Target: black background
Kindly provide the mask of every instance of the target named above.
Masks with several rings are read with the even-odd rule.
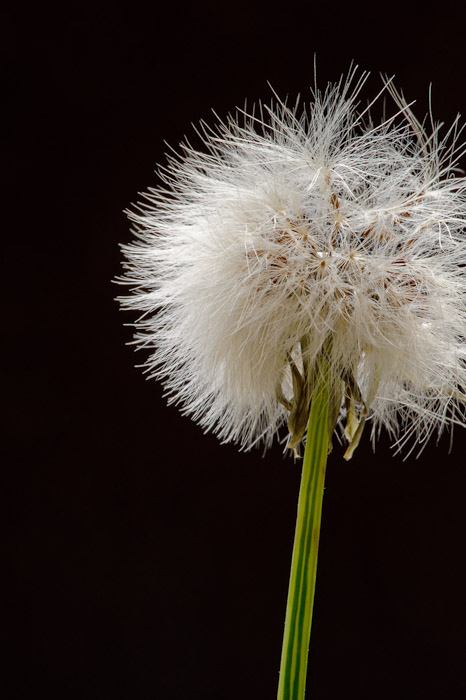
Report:
[[[316,52],[320,87],[346,72],[352,60],[373,73],[364,94],[373,98],[381,84],[378,72],[393,74],[421,119],[428,108],[428,87],[432,81],[434,118],[450,123],[458,111],[466,112],[464,17],[442,5],[437,16],[422,7],[306,5],[199,4],[191,6],[127,3],[122,7],[68,2],[59,9],[18,7],[5,13],[2,32],[4,117],[2,187],[6,202],[2,243],[2,347],[6,354],[1,366],[6,410],[1,493],[5,499],[4,596],[2,631],[7,643],[6,668],[0,678],[5,698],[29,698],[44,693],[51,698],[163,700],[258,700],[275,698],[300,470],[277,446],[263,458],[260,452],[243,454],[207,435],[163,400],[160,385],[145,381],[130,346],[132,316],[119,312],[112,278],[121,273],[119,244],[131,239],[124,211],[149,186],[157,184],[154,168],[164,162],[165,140],[175,148],[201,117],[212,123],[211,107],[222,117],[236,106],[272,97],[267,80],[281,96],[308,98]],[[450,454],[448,436],[429,445],[420,458],[401,461],[382,437],[373,456],[367,435],[351,463],[344,462],[338,448],[329,460],[308,679],[309,697],[369,699],[466,697],[465,636],[466,433],[458,427]]]

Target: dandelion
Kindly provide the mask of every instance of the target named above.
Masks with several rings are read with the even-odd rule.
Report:
[[[168,396],[205,429],[246,449],[261,443],[267,448],[286,426],[286,446],[299,456],[301,443],[306,443],[278,698],[304,697],[308,634],[298,630],[299,611],[304,609],[309,634],[318,547],[308,528],[319,527],[326,457],[334,435],[346,442],[345,459],[351,458],[368,423],[373,443],[385,427],[397,448],[422,449],[433,431],[465,422],[466,386],[466,179],[457,176],[457,163],[465,149],[458,144],[458,119],[441,139],[441,125],[431,122],[429,130],[417,120],[405,99],[386,78],[380,93],[368,107],[360,107],[359,96],[368,76],[353,69],[337,84],[312,92],[310,105],[290,105],[278,99],[249,112],[242,111],[213,127],[200,123],[201,151],[186,143],[159,173],[164,185],[150,190],[130,214],[137,242],[124,246],[126,273],[120,281],[133,287],[132,294],[121,298],[122,307],[143,312],[137,323],[136,345],[151,351],[145,366],[149,375],[163,380]],[[394,114],[375,124],[369,111],[384,93],[394,98]]]

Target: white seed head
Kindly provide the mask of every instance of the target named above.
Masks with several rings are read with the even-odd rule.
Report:
[[[331,432],[336,428],[350,443],[346,456],[351,456],[366,420],[371,421],[373,441],[384,425],[401,448],[409,438],[423,446],[433,430],[455,423],[464,424],[466,377],[466,180],[455,175],[459,156],[457,120],[441,140],[437,124],[426,130],[388,79],[382,89],[394,98],[397,113],[377,123],[356,103],[367,74],[356,79],[354,71],[322,93],[314,89],[309,106],[291,108],[279,100],[210,127],[201,122],[202,150],[187,145],[159,172],[164,184],[144,195],[144,201],[128,213],[138,240],[124,247],[126,275],[118,281],[132,286],[132,293],[119,299],[123,308],[139,310],[135,343],[152,351],[146,363],[149,375],[163,379],[168,396],[207,430],[214,430],[223,441],[235,441],[246,449],[259,442],[269,445],[281,426],[288,424],[289,446],[295,449],[303,438],[318,358],[324,353],[330,364],[332,380]]]

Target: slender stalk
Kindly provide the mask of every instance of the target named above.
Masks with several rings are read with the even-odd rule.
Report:
[[[328,418],[329,383],[327,362],[323,359],[313,394],[303,464],[289,586],[277,700],[304,700],[305,688],[316,576],[322,505],[329,437]]]

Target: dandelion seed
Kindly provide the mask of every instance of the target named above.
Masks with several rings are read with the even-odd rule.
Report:
[[[301,109],[278,100],[255,113],[232,117],[212,128],[202,123],[199,130],[206,148],[201,152],[188,145],[160,171],[164,186],[150,190],[134,211],[128,212],[138,241],[124,246],[126,273],[120,281],[133,287],[133,293],[120,299],[123,308],[141,311],[135,343],[151,352],[146,364],[149,375],[163,380],[170,401],[181,405],[202,427],[247,449],[262,441],[268,447],[283,425],[288,427],[288,446],[297,453],[304,437],[319,356],[326,355],[330,369],[330,434],[336,431],[348,442],[347,459],[353,454],[366,423],[372,424],[372,440],[386,427],[399,449],[409,441],[422,447],[435,428],[440,433],[446,424],[464,424],[466,374],[465,351],[466,323],[466,181],[455,175],[463,147],[458,145],[458,122],[440,139],[438,125],[429,134],[388,79],[382,88],[394,98],[397,114],[375,125],[366,109],[358,109],[359,93],[368,76],[352,70],[346,79],[322,92],[313,90],[311,103]]]

